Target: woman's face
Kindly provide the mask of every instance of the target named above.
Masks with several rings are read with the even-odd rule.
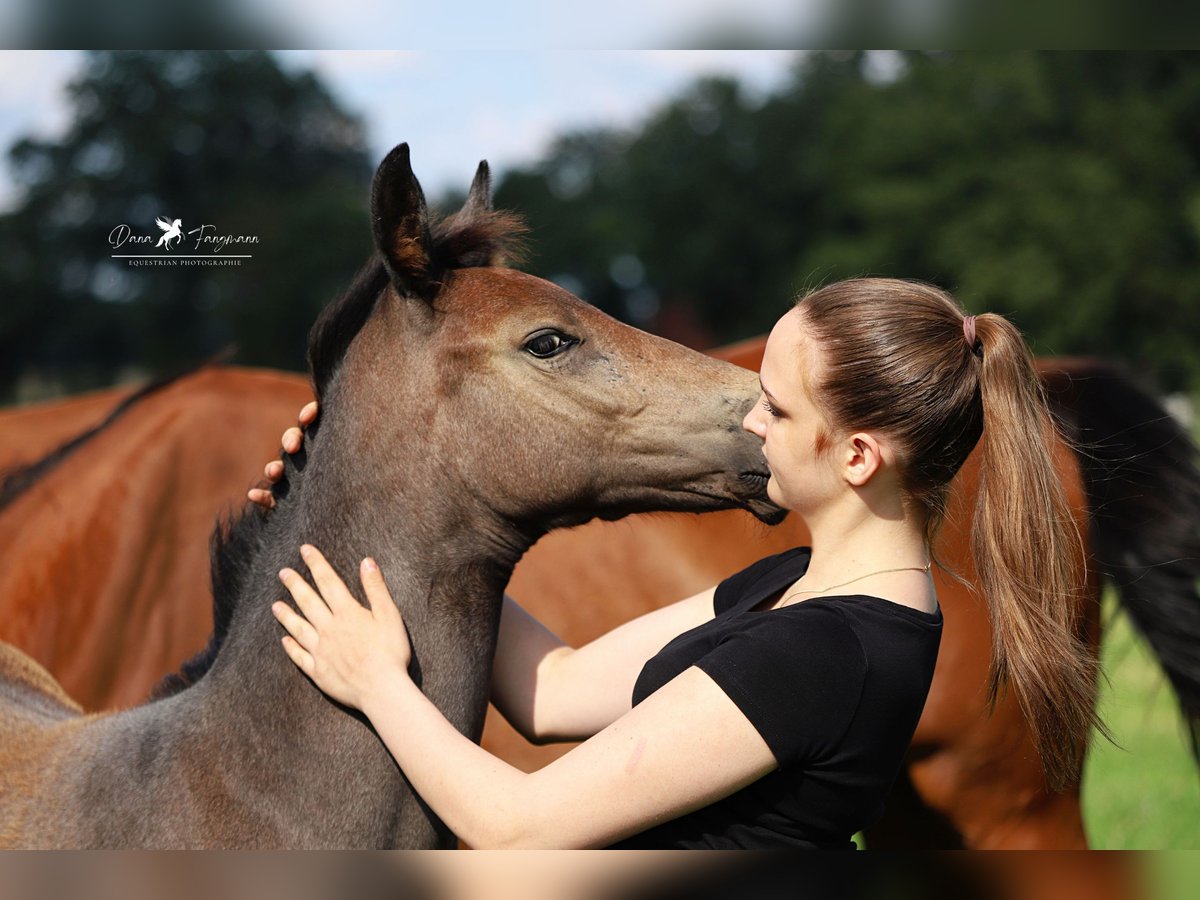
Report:
[[[762,391],[759,401],[744,418],[743,427],[763,440],[763,452],[771,473],[767,491],[771,500],[802,515],[818,508],[835,493],[840,485],[830,453],[817,455],[815,445],[819,432],[830,432],[809,393],[805,380],[816,382],[820,368],[819,349],[807,334],[804,320],[798,309],[793,309],[779,320],[768,339],[760,372]]]

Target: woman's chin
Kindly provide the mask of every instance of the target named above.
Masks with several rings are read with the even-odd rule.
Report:
[[[766,492],[768,499],[781,508],[790,511],[791,507],[782,495],[780,491],[774,475],[772,474],[767,485]]]

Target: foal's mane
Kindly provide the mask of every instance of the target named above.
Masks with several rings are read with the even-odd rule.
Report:
[[[206,647],[182,665],[181,670],[162,679],[150,694],[151,701],[173,695],[197,682],[213,665],[227,632],[243,588],[262,548],[269,514],[252,503],[230,516],[219,518],[210,539],[210,565],[213,599],[213,632]],[[439,291],[446,273],[468,267],[504,265],[521,258],[525,228],[522,218],[511,212],[476,209],[438,221],[433,227],[420,280]],[[345,292],[322,310],[309,333],[307,356],[315,393],[322,403],[352,341],[370,317],[389,282],[389,272],[378,252],[359,271]],[[303,448],[294,455],[280,454],[285,466],[285,476],[272,486],[272,495],[281,502],[302,476],[306,452]],[[315,435],[320,422],[309,427],[309,436]],[[433,297],[413,298],[411,302],[426,302]]]

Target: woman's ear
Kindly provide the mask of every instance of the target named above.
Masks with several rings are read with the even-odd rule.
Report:
[[[888,461],[885,457],[885,449],[872,434],[859,432],[849,435],[845,444],[843,474],[847,482],[854,487],[863,487]]]

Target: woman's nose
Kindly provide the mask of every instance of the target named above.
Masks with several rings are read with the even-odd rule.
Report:
[[[766,424],[763,415],[763,411],[760,402],[756,402],[746,414],[743,420],[742,426],[744,430],[756,435],[762,439],[765,439],[765,430]]]

